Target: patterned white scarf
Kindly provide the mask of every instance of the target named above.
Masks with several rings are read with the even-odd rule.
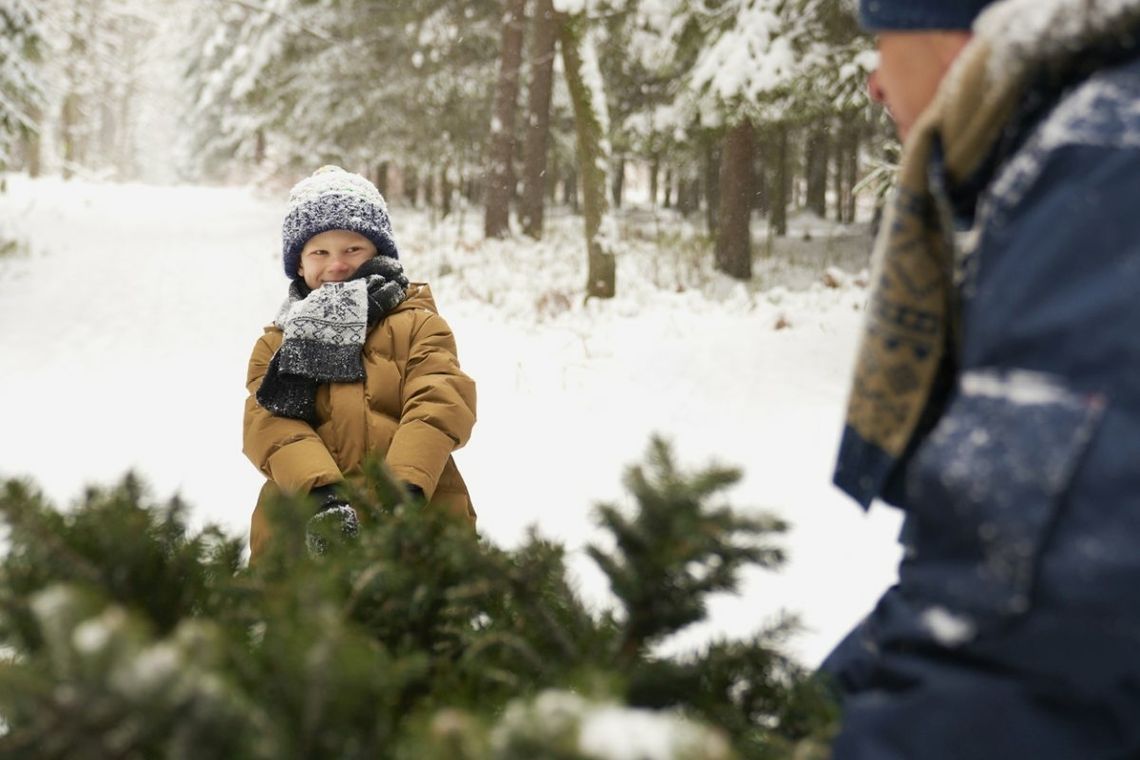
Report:
[[[301,280],[295,280],[274,322],[284,333],[283,343],[274,355],[257,394],[258,404],[275,415],[316,423],[315,397],[317,386],[324,382],[358,382],[365,378],[362,351],[367,331],[405,299],[408,281],[398,260],[378,255],[361,266],[348,281],[325,284],[315,290],[309,290]]]

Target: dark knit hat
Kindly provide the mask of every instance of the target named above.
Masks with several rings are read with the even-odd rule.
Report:
[[[994,0],[859,0],[859,17],[861,26],[869,32],[892,31],[934,31],[969,30],[973,22],[985,6]]]
[[[379,255],[398,258],[398,253],[385,200],[375,186],[363,176],[329,165],[321,168],[295,185],[289,193],[289,210],[282,227],[284,269],[287,277],[297,279],[301,253],[306,242],[316,235],[332,230],[349,230],[368,238],[376,247]]]

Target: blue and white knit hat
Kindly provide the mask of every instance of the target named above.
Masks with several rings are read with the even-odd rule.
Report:
[[[859,0],[859,18],[861,26],[869,32],[892,31],[935,31],[968,30],[984,7],[994,0]]]
[[[338,166],[326,165],[295,185],[290,191],[289,208],[282,230],[284,268],[287,277],[297,279],[301,253],[306,242],[314,236],[332,230],[348,230],[362,235],[375,244],[379,255],[399,259],[385,200],[375,186],[361,175],[348,172]]]

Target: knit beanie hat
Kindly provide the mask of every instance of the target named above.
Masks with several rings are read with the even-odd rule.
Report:
[[[869,32],[890,31],[934,31],[969,30],[974,20],[985,6],[994,0],[859,0],[859,17],[861,26]]]
[[[297,183],[290,191],[288,212],[282,227],[284,271],[289,278],[297,279],[301,253],[307,241],[316,235],[332,230],[349,230],[368,238],[376,247],[379,255],[398,259],[398,253],[385,200],[375,186],[361,175],[348,172],[337,166],[328,165],[320,168],[310,176]]]

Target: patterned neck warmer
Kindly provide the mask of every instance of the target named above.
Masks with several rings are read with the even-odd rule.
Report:
[[[888,207],[873,254],[874,283],[849,398],[846,423],[834,477],[835,484],[865,507],[881,493],[900,459],[919,436],[929,418],[946,366],[954,366],[959,297],[953,281],[956,256],[949,190],[977,179],[1030,89],[1044,82],[1064,82],[1082,73],[1091,53],[1107,56],[1137,48],[1134,34],[1140,22],[1140,0],[1006,0],[990,7],[975,24],[975,37],[959,57],[906,142],[894,198]]]
[[[365,378],[362,351],[367,331],[405,299],[408,281],[399,262],[389,257],[377,256],[361,265],[351,278],[343,282],[327,283],[312,291],[299,278],[291,284],[288,297],[273,323],[284,332],[284,341],[272,358],[256,397],[259,404],[274,415],[317,423],[315,397],[318,385],[327,382],[358,382]]]

